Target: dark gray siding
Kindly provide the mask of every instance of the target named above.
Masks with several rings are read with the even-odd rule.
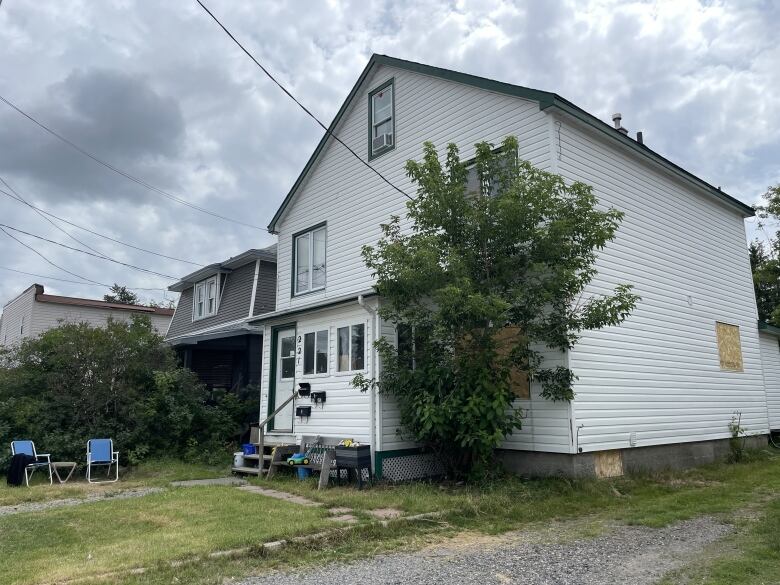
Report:
[[[224,286],[220,304],[216,315],[192,322],[193,288],[187,289],[181,293],[176,312],[167,335],[169,338],[234,321],[248,316],[254,277],[255,262],[251,262],[234,270],[226,275],[222,275]]]
[[[260,264],[256,297],[253,311],[253,315],[257,315],[275,310],[276,304],[276,264],[269,262],[262,261]]]

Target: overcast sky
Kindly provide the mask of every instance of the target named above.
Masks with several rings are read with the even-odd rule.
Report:
[[[769,185],[780,180],[780,1],[693,2],[534,1],[530,2],[469,1],[331,2],[207,0],[207,5],[317,116],[329,123],[373,51],[558,93],[607,122],[615,111],[623,112],[623,124],[632,131],[643,130],[646,144],[702,178],[753,205]],[[110,163],[195,204],[255,225],[266,226],[323,133],[231,43],[193,0],[135,1],[4,0],[0,6],[0,94],[54,129]],[[47,211],[135,245],[205,264],[275,241],[267,232],[223,221],[172,202],[104,168],[67,147],[0,102],[0,175],[23,197]],[[0,306],[37,280],[53,293],[101,298],[105,291],[100,286],[68,283],[9,272],[6,268],[77,281],[0,232]],[[170,281],[15,234],[65,269],[95,281],[164,289]],[[176,277],[195,267],[128,249],[63,225],[81,241],[117,259]],[[28,208],[0,194],[0,222],[71,245],[79,245]],[[144,300],[163,298],[163,291],[138,291]]]

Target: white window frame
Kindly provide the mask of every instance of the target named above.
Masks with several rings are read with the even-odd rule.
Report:
[[[368,364],[367,338],[368,332],[368,328],[365,322],[358,322],[336,327],[335,346],[336,372],[341,373],[363,372],[367,370]],[[352,369],[352,359],[353,358],[352,349],[353,345],[352,340],[353,326],[363,326],[363,368],[359,369]],[[339,339],[339,329],[348,328],[348,337],[347,341],[348,351],[348,369],[341,369],[340,364]]]
[[[20,335],[24,335],[24,332],[26,320],[26,315],[22,315],[21,317],[20,328]]]
[[[330,350],[330,327],[320,327],[320,328],[304,331],[302,335],[303,352],[302,375],[306,377],[321,377],[329,375],[331,368],[330,359],[331,355]],[[323,333],[326,341],[325,346],[325,372],[317,372],[317,345],[319,338]],[[313,371],[309,373],[306,372],[306,358],[307,354],[306,347],[306,335],[314,335]]]
[[[327,225],[321,225],[294,235],[293,240],[292,292],[293,296],[297,296],[324,290],[326,286],[327,278]],[[325,274],[321,286],[313,287],[314,265],[314,233],[324,232],[323,249],[324,263],[323,270]],[[300,290],[298,279],[298,241],[303,238],[308,238],[308,279],[305,290]]]
[[[220,280],[219,275],[214,275],[195,284],[193,288],[192,322],[197,321],[216,315],[219,309],[219,303],[220,299],[219,288]],[[210,284],[213,284],[214,296],[214,306],[211,312],[208,307],[209,299],[208,292]],[[198,304],[199,290],[203,290],[203,313],[198,315]]]

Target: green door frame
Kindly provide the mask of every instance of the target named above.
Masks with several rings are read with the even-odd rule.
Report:
[[[277,335],[278,331],[285,329],[294,329],[296,341],[297,339],[297,323],[293,322],[271,327],[271,343],[270,362],[269,387],[266,416],[270,416],[274,409],[276,390],[277,356],[278,340]],[[274,430],[275,417],[269,421],[267,428],[268,432]],[[297,351],[297,341],[296,343],[296,353]]]

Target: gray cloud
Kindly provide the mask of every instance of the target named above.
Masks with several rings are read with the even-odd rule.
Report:
[[[780,180],[780,67],[780,45],[775,41],[780,5],[772,2],[680,2],[670,3],[591,1],[405,0],[382,2],[301,3],[211,0],[209,6],[307,106],[326,122],[332,118],[373,51],[557,92],[607,121],[613,111],[622,111],[627,128],[644,131],[649,146],[750,204],[771,184]],[[195,3],[94,2],[42,0],[30,3],[6,2],[0,7],[1,93],[75,141],[122,168],[191,202],[265,227],[323,133],[234,46]],[[227,223],[172,203],[81,157],[0,104],[0,173],[24,195],[53,212],[113,236],[172,255],[209,262],[273,241],[269,234]],[[30,240],[40,250],[69,269],[99,281],[158,287],[167,281]],[[186,273],[191,267],[133,251],[73,231],[76,236],[119,259],[163,272]],[[68,238],[18,203],[0,197],[2,221],[67,243]],[[1,234],[0,265],[70,279]],[[0,305],[36,279],[0,272]],[[51,282],[48,289],[67,294],[97,296],[104,294],[98,287]]]

